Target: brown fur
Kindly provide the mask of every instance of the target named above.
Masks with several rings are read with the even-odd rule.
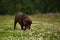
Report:
[[[27,29],[25,28],[30,29],[30,27],[32,23],[32,22],[29,17],[25,14],[21,12],[20,12],[16,14],[14,24],[14,30],[16,28],[16,24],[17,22],[21,25],[21,29],[24,30],[25,30]]]

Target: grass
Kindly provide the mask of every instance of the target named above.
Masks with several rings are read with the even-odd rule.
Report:
[[[16,30],[12,29],[15,27],[13,27],[14,21],[14,15],[4,15],[6,16],[0,15],[0,40],[60,40],[60,14],[55,14],[48,16],[47,17],[44,13],[43,15],[41,14],[34,14],[36,15],[31,15],[29,16],[33,22],[32,26],[31,24],[31,29],[29,31],[28,29],[25,31],[21,30],[20,25],[18,23],[16,26]],[[34,23],[35,23],[35,24],[34,25]]]

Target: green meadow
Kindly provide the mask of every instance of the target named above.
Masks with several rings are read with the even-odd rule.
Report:
[[[31,26],[31,29],[29,31],[28,29],[24,31],[22,30],[21,29],[19,24],[17,22],[16,29],[15,31],[14,28],[14,16],[16,15],[0,15],[0,40],[60,40],[60,14],[56,13],[57,14],[46,15],[48,14],[39,14],[29,15],[29,16],[33,23]]]

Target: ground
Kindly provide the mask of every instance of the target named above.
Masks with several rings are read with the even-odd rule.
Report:
[[[19,24],[16,25],[16,29],[15,31],[13,26],[14,22],[14,16],[16,15],[0,15],[0,40],[60,40],[60,14],[56,13],[58,14],[39,14],[29,15],[29,16],[33,22],[32,26],[31,24],[31,29],[29,30],[24,31],[22,30],[21,29]]]

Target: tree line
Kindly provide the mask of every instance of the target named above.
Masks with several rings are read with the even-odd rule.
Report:
[[[0,14],[4,14],[2,15],[9,14],[14,14],[20,11],[21,11],[27,14],[34,14],[40,12],[40,13],[53,12],[60,12],[60,0],[0,0]]]

